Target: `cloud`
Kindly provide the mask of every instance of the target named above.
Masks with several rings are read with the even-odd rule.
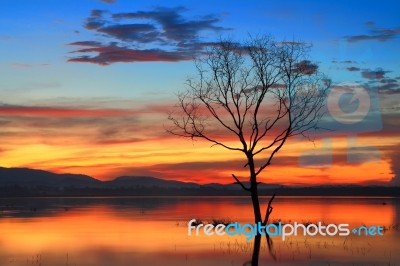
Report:
[[[70,45],[83,46],[96,47],[100,47],[103,45],[99,42],[93,41],[77,41],[79,42],[75,42],[68,44]]]
[[[351,60],[346,60],[342,61],[332,60],[331,63],[335,63],[348,64],[354,64],[358,62]]]
[[[42,67],[46,67],[50,65],[51,64],[42,63],[44,64],[37,64],[21,63],[14,63],[10,65],[15,68],[25,68]]]
[[[345,68],[347,69],[347,70],[352,72],[357,71],[361,70],[360,69],[360,68],[352,66],[352,67]]]
[[[103,46],[104,47],[94,46],[74,51],[73,53],[86,53],[95,52],[99,53],[95,56],[91,56],[85,55],[72,58],[68,59],[68,62],[82,62],[98,64],[103,66],[118,62],[152,62],[156,61],[163,62],[172,62],[188,60],[194,59],[192,53],[181,51],[167,51],[160,49],[147,49],[149,50],[132,49],[124,47],[120,47],[116,45],[112,44],[113,45]]]
[[[400,95],[400,87],[398,86],[396,87],[392,86],[388,87],[390,86],[385,86],[381,87],[379,91],[381,94],[392,95]]]
[[[98,28],[96,31],[101,32],[114,37],[123,41],[134,41],[139,40],[143,43],[152,42],[157,38],[159,34],[156,30],[155,26],[151,24],[125,24],[123,25],[113,25],[105,27]]]
[[[395,79],[390,78],[386,78],[379,81],[382,83],[386,83],[384,84],[389,83],[395,83],[399,82]]]
[[[86,29],[92,30],[97,29],[103,26],[105,22],[99,21],[88,21],[85,26]]]
[[[123,175],[146,175],[158,177],[166,179],[180,180],[187,181],[189,176],[191,182],[207,183],[211,182],[222,183],[233,183],[234,181],[230,175],[234,173],[243,181],[248,181],[247,167],[245,167],[246,162],[245,158],[241,159],[219,160],[211,160],[185,161],[185,158],[189,157],[192,151],[180,153],[174,152],[170,155],[182,158],[181,162],[154,163],[147,167],[137,166],[132,166],[120,165],[118,168],[113,165],[113,169],[106,176],[113,177]],[[279,155],[275,157],[272,163],[269,167],[269,171],[279,171],[288,167],[298,169],[302,171],[299,166],[299,157],[295,154],[290,155]],[[335,166],[346,166],[349,164],[347,160],[348,149],[345,147],[334,150],[333,161]],[[361,148],[351,153],[361,161],[353,164],[361,165],[367,162],[374,161],[376,158],[371,155],[368,149]],[[260,177],[260,181],[265,182],[264,180],[271,182],[271,177],[265,172]],[[260,158],[255,161],[256,166],[258,167],[265,162],[265,158]],[[315,160],[321,157],[325,153],[321,152],[309,159],[314,159],[315,166],[317,164]],[[321,171],[317,178],[330,176],[329,172],[325,172]],[[281,182],[283,181],[275,177],[276,182]],[[294,175],[298,177],[306,177],[305,175]],[[317,175],[308,176],[315,179]],[[318,163],[323,164],[323,162]]]
[[[365,21],[365,25],[369,27],[375,26],[375,22],[371,21],[367,21],[366,23]]]
[[[205,31],[218,32],[229,30],[230,29],[219,26],[220,18],[214,15],[207,15],[195,18],[189,18],[182,15],[189,10],[183,7],[168,8],[164,7],[157,7],[151,10],[121,13],[112,13],[102,10],[92,10],[91,14],[84,23],[84,27],[88,30],[93,31],[103,38],[101,43],[97,41],[82,41],[70,43],[70,45],[77,46],[77,45],[90,47],[86,49],[77,49],[70,53],[81,53],[82,55],[68,59],[68,62],[82,62],[93,63],[101,65],[107,65],[119,62],[133,62],[166,61],[170,62],[179,61],[190,60],[205,47],[213,44],[201,40],[201,33]],[[94,56],[92,53],[98,53]]]
[[[213,15],[207,15],[195,20],[189,20],[184,18],[181,14],[187,10],[186,8],[182,7],[171,8],[159,7],[151,11],[143,11],[128,13],[116,13],[111,16],[115,19],[145,19],[153,21],[160,26],[161,25],[163,37],[170,40],[181,41],[191,41],[196,40],[200,31],[204,30],[221,31],[226,29],[215,24],[221,21],[219,18]]]
[[[295,65],[295,71],[306,75],[311,75],[315,73],[318,69],[318,65],[316,64],[311,63],[311,61],[307,60],[303,60]]]
[[[399,33],[400,35],[400,28],[395,29],[381,28],[379,29],[370,29],[368,34],[355,35],[349,36],[345,36],[345,39],[349,42],[372,41],[376,41],[385,42],[389,40],[394,39]],[[374,24],[370,23],[366,25],[373,28]]]
[[[9,105],[0,105],[0,124],[2,128],[0,135],[1,142],[6,146],[24,147],[24,145],[43,144],[51,146],[68,145],[81,145],[82,147],[104,145],[108,146],[130,144],[155,139],[157,142],[160,137],[167,138],[163,124],[164,120],[167,116],[167,111],[168,105],[164,104],[156,105],[136,105],[136,108],[126,107],[110,108],[104,107],[90,108],[81,103],[77,107],[72,102],[70,106],[31,106]]]
[[[356,42],[363,41],[374,40],[384,42],[388,40],[393,38],[395,36],[385,35],[379,34],[381,35],[363,35],[347,36],[346,38],[348,42]]]
[[[99,18],[104,17],[102,16],[108,12],[109,11],[105,10],[101,10],[95,9],[91,11],[91,17],[94,18]]]
[[[381,94],[392,95],[399,94],[400,92],[400,85],[397,79],[385,78],[380,80],[379,91]]]
[[[113,4],[117,2],[116,0],[98,0],[101,2],[108,4]]]
[[[378,69],[374,71],[372,70],[366,69],[361,72],[362,77],[368,79],[373,80],[378,79],[382,79],[384,78],[387,71],[383,71],[382,69]]]
[[[116,116],[120,116],[136,114],[136,112],[128,110],[108,109],[75,109],[71,108],[49,107],[36,107],[16,106],[12,106],[4,105],[0,107],[0,117],[5,116],[40,116],[63,117],[99,117]]]

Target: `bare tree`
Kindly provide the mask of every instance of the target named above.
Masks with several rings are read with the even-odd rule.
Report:
[[[318,65],[311,63],[308,58],[311,46],[303,42],[277,42],[267,35],[251,39],[243,44],[229,40],[220,41],[208,49],[201,57],[196,60],[197,74],[196,78],[188,80],[188,89],[178,95],[177,111],[170,114],[169,118],[173,123],[170,132],[183,137],[205,139],[214,145],[221,146],[229,150],[242,153],[247,163],[245,165],[248,169],[248,177],[238,177],[232,173],[235,182],[251,195],[255,223],[267,224],[272,208],[271,204],[275,194],[269,201],[263,218],[262,215],[257,187],[259,183],[257,178],[271,163],[274,157],[290,137],[298,135],[308,137],[308,132],[317,129],[317,123],[323,113],[323,108],[327,90],[331,83],[318,70]]]

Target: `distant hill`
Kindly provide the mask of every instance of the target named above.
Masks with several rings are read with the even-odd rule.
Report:
[[[188,183],[179,181],[159,179],[154,177],[142,176],[121,176],[109,181],[102,181],[86,175],[76,174],[58,174],[47,171],[27,168],[8,168],[0,167],[0,186],[42,187],[76,187],[80,188],[84,187],[97,188],[130,188],[149,187],[172,188],[195,188],[201,186],[195,183]]]
[[[242,190],[242,187],[239,185],[235,183],[229,184],[210,183],[208,184],[204,184],[203,187],[205,187],[217,189],[221,189],[238,190]],[[277,184],[272,184],[260,183],[259,182],[258,187],[260,190],[265,189],[276,189],[284,187],[283,185]],[[249,182],[242,182],[246,187],[250,187],[250,186]]]
[[[26,168],[8,168],[0,167],[0,197],[15,197],[22,196],[27,197],[42,196],[240,196],[249,195],[248,191],[244,191],[238,184],[222,184],[214,183],[201,185],[194,183],[189,183],[172,180],[167,180],[146,176],[121,176],[109,181],[101,181],[86,175],[76,174],[58,174],[46,171]],[[380,186],[336,185],[325,185],[305,187],[292,187],[275,184],[271,184],[259,183],[259,195],[270,195],[274,193],[281,196],[388,196],[399,197],[400,193],[400,187]],[[249,186],[248,182],[243,185]]]
[[[16,186],[35,187],[39,186],[46,187],[96,187],[101,186],[102,182],[98,180],[86,175],[76,174],[56,174],[51,172],[40,170],[25,168],[6,168],[0,167],[0,186]]]
[[[188,183],[179,181],[159,179],[154,177],[142,176],[121,176],[109,181],[103,182],[109,187],[151,187],[174,188],[196,188],[201,185],[194,183]]]

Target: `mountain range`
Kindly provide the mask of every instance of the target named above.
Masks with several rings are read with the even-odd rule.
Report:
[[[121,176],[109,181],[102,181],[86,175],[78,174],[58,174],[47,171],[27,168],[8,168],[0,167],[0,186],[11,186],[34,187],[58,187],[56,188],[64,187],[87,188],[108,188],[131,187],[152,187],[175,188],[180,188],[197,187],[200,185],[193,183],[188,183],[179,181],[158,179],[159,178],[144,176]]]
[[[127,196],[146,195],[159,196],[168,195],[172,196],[211,195],[249,195],[238,185],[233,183],[229,184],[224,184],[214,183],[201,185],[196,183],[178,181],[174,180],[166,180],[148,176],[121,176],[109,181],[102,181],[86,175],[78,174],[58,174],[47,171],[27,168],[8,168],[0,167],[0,197],[21,196]],[[347,196],[351,195],[368,196],[396,196],[400,195],[400,187],[376,186],[338,185],[324,185],[308,187],[292,187],[275,184],[270,184],[260,183],[258,187],[260,195],[270,195],[275,192],[281,195],[343,195]],[[249,186],[248,182],[243,185]]]

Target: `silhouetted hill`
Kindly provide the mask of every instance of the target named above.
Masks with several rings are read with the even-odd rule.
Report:
[[[160,179],[152,177],[144,176],[120,176],[113,180],[104,182],[109,187],[151,187],[174,188],[196,188],[200,185],[193,183],[189,183],[172,180],[168,180]]]
[[[204,187],[218,189],[241,190],[242,190],[242,187],[236,183],[228,184],[210,183],[208,184],[201,185]],[[260,190],[267,189],[277,189],[285,186],[278,184],[270,184],[260,183],[259,182],[258,187]],[[242,182],[246,187],[250,187],[250,183],[248,182]]]
[[[122,176],[110,181],[101,181],[86,175],[74,174],[56,174],[51,172],[26,168],[4,168],[0,167],[0,197],[15,197],[22,196],[26,197],[43,196],[246,196],[250,194],[245,191],[237,184],[222,184],[214,183],[202,185],[171,180],[157,179],[159,178],[144,176]],[[386,196],[399,197],[400,193],[400,187],[380,186],[334,185],[326,185],[306,187],[292,187],[275,184],[267,184],[259,183],[259,195],[271,195],[275,193],[280,196]],[[249,183],[243,183],[248,187]]]
[[[0,186],[15,186],[36,187],[40,186],[47,187],[92,187],[101,186],[102,182],[98,180],[86,175],[76,174],[56,174],[51,172],[40,170],[25,168],[6,168],[0,167]]]

